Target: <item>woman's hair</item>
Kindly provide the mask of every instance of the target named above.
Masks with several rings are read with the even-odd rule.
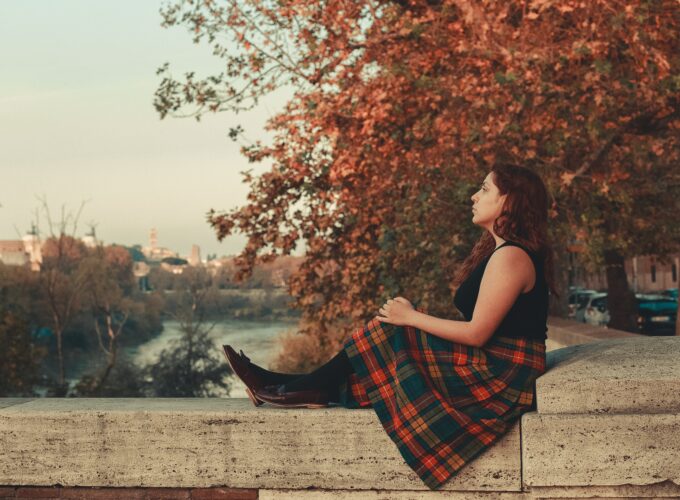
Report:
[[[549,203],[547,190],[542,180],[535,172],[528,168],[511,164],[504,163],[494,166],[491,170],[494,184],[498,187],[501,195],[507,195],[500,216],[494,221],[493,232],[505,240],[516,242],[535,252],[544,264],[544,273],[548,286],[552,293],[559,297],[555,287],[553,250],[548,238],[548,213]],[[490,255],[496,247],[496,242],[489,231],[485,230],[462,265],[453,282],[455,287],[459,286],[482,260]]]

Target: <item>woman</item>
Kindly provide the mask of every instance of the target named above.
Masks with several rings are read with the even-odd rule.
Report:
[[[245,382],[250,397],[256,405],[266,402],[283,406],[319,407],[334,402],[350,407],[371,406],[406,461],[430,488],[436,489],[507,432],[520,415],[534,407],[534,382],[545,370],[545,346],[549,292],[555,292],[552,276],[552,252],[547,238],[548,196],[541,178],[525,167],[504,164],[494,167],[472,198],[472,221],[485,230],[453,282],[458,286],[453,302],[464,316],[465,322],[429,316],[424,309],[415,307],[404,297],[391,298],[380,308],[378,316],[354,332],[340,353],[316,371],[306,375],[281,374],[258,367],[228,346],[223,347],[234,372]]]

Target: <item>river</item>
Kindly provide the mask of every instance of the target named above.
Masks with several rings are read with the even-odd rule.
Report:
[[[214,344],[213,357],[227,363],[223,352],[222,345],[228,344],[238,351],[242,349],[254,363],[267,368],[277,350],[276,340],[279,335],[296,327],[297,321],[224,320],[215,324],[209,335]],[[168,320],[163,322],[163,331],[156,337],[140,345],[121,349],[129,360],[139,367],[155,361],[162,350],[168,347],[170,341],[181,336],[181,331],[177,322]],[[67,369],[66,380],[72,389],[84,374],[99,372],[102,368],[102,358],[100,353],[96,356],[88,353],[66,351],[64,356]],[[236,377],[231,377],[230,393],[221,395],[225,397],[243,398],[247,397],[243,383]],[[34,386],[34,391],[40,396],[45,397],[47,388],[40,386]],[[51,372],[56,374],[56,362],[49,360]]]
[[[272,358],[276,353],[276,338],[282,333],[293,328],[297,322],[264,321],[248,320],[225,320],[216,324],[209,334],[215,345],[215,355],[227,363],[223,353],[222,345],[228,344],[237,350],[242,349],[254,363],[267,368]],[[138,346],[125,348],[126,353],[134,363],[140,366],[151,363],[158,358],[159,353],[168,346],[169,341],[181,336],[181,331],[177,322],[173,321],[163,321],[164,330],[158,337]],[[236,377],[232,377],[229,397],[241,398],[246,396],[244,384]]]

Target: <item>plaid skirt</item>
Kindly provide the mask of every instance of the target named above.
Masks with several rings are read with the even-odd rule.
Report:
[[[535,408],[535,379],[546,371],[544,342],[526,338],[493,337],[481,348],[450,342],[411,326],[397,326],[374,319],[356,330],[344,348],[355,371],[341,390],[341,404],[347,408],[372,407],[407,463],[430,489],[435,489],[457,474],[459,470],[504,435],[522,414]]]

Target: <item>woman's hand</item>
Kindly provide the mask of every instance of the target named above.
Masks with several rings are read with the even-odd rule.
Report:
[[[375,318],[382,322],[393,324],[399,326],[406,326],[410,325],[411,318],[415,310],[412,304],[406,299],[402,297],[397,297],[394,299],[389,299],[379,310],[380,315]]]

